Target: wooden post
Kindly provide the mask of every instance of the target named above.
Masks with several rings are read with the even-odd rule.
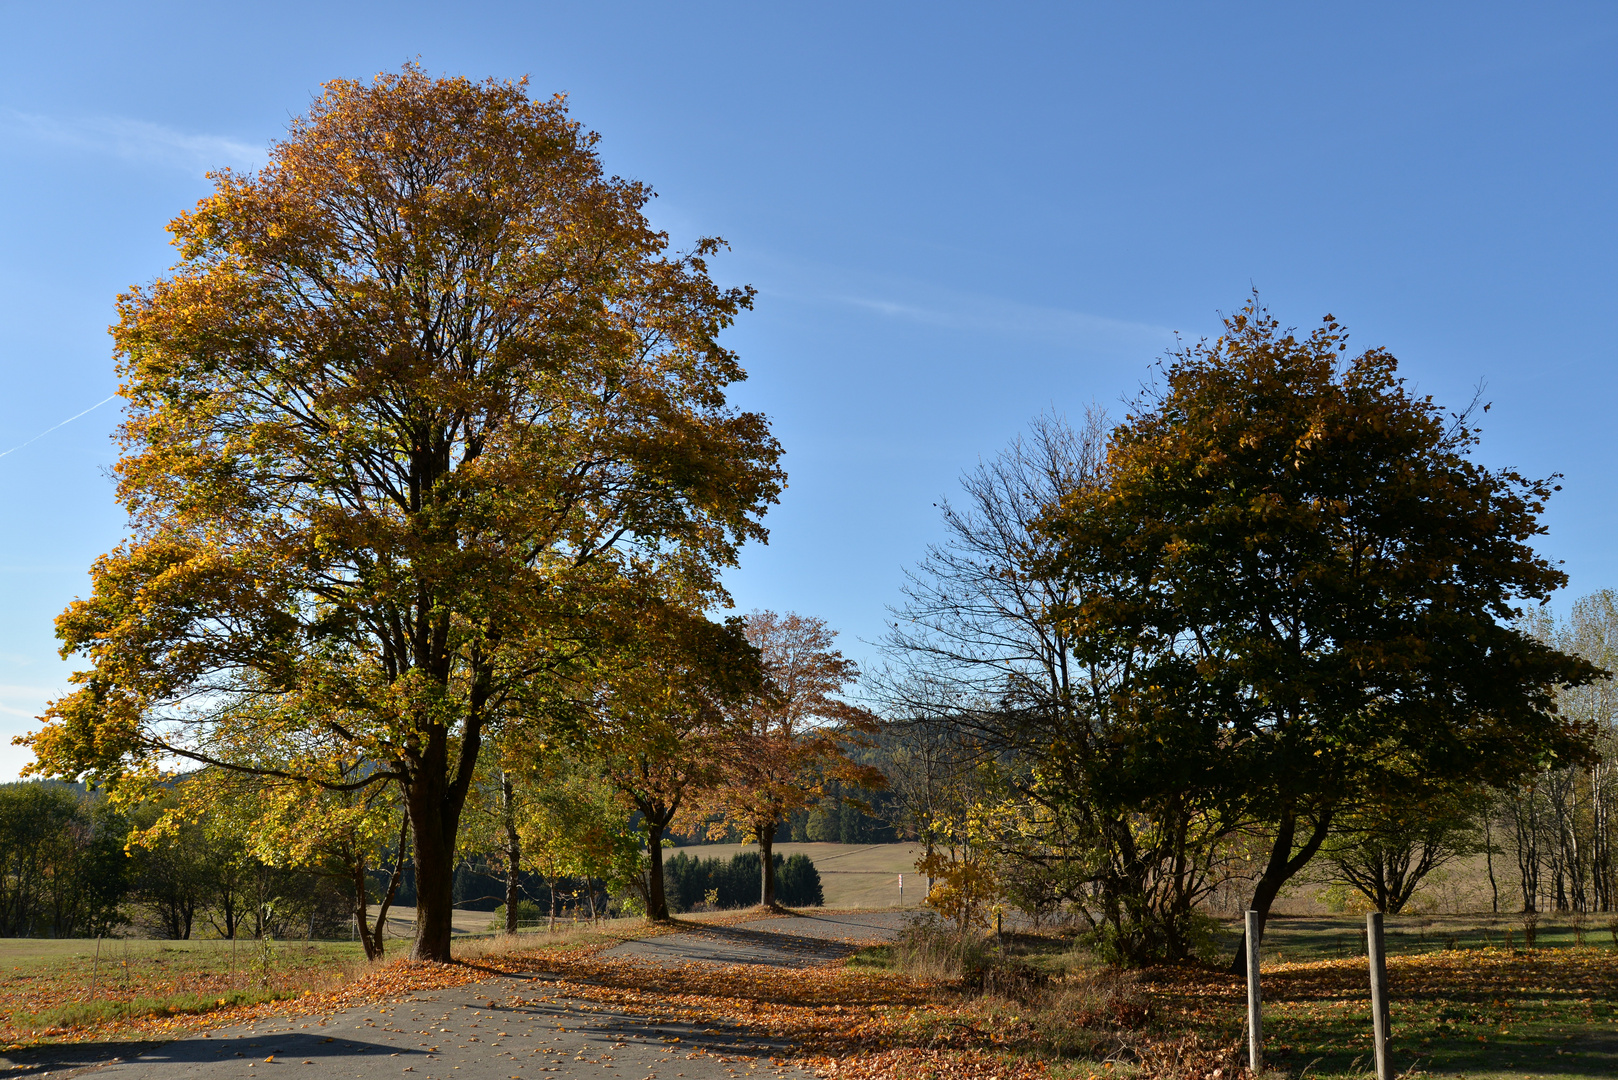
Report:
[[[1390,1050],[1390,1019],[1387,989],[1387,979],[1383,913],[1372,912],[1367,915],[1367,935],[1374,1034],[1374,1058],[1378,1080],[1393,1080]]]
[[[1259,913],[1250,909],[1246,912],[1245,931],[1245,941],[1247,953],[1248,1007],[1248,1034],[1250,1069],[1255,1076],[1261,1072],[1263,1066],[1260,973],[1260,958]]]

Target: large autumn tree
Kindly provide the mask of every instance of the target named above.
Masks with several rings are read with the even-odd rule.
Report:
[[[169,275],[123,296],[114,335],[126,407],[116,476],[133,535],[93,566],[93,592],[57,620],[64,651],[90,658],[74,692],[52,704],[33,744],[40,772],[111,782],[189,761],[348,788],[399,782],[409,816],[420,900],[415,958],[449,958],[453,851],[464,802],[482,744],[518,689],[569,675],[600,636],[594,593],[622,575],[669,573],[710,604],[725,600],[718,578],[782,487],[778,447],[763,417],[729,409],[724,390],[745,373],[716,337],[750,301],[751,290],[716,287],[704,264],[719,240],[678,255],[644,217],[649,187],[604,175],[593,135],[568,116],[563,100],[531,101],[523,83],[432,78],[412,66],[371,82],[332,81],[257,174],[216,173],[214,193],[170,224],[182,258]],[[342,756],[343,768],[283,755],[301,731],[311,754]],[[254,751],[259,743],[279,748],[274,762]]]
[[[1080,582],[1059,621],[1075,637],[1141,642],[1134,684],[1151,688],[1149,709],[1136,710],[1132,739],[1163,754],[1162,784],[1181,783],[1174,760],[1202,762],[1199,782],[1217,784],[1222,807],[1262,827],[1269,849],[1250,904],[1262,921],[1282,886],[1320,850],[1342,812],[1395,783],[1402,769],[1456,783],[1502,783],[1551,761],[1576,761],[1588,754],[1589,732],[1557,708],[1557,691],[1600,678],[1600,670],[1519,630],[1518,616],[1565,584],[1564,574],[1532,549],[1553,483],[1483,466],[1471,456],[1478,437],[1469,420],[1410,392],[1387,350],[1349,355],[1345,330],[1331,317],[1305,338],[1283,328],[1255,299],[1225,321],[1225,333],[1170,355],[1157,385],[1111,435],[1100,484],[1068,494],[1048,520],[1051,571]]]

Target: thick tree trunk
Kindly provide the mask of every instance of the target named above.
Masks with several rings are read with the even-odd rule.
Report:
[[[452,817],[445,813],[448,792],[443,771],[436,772],[429,766],[419,771],[408,793],[408,808],[413,835],[416,893],[416,934],[410,958],[419,961],[449,962],[451,958],[454,864],[454,824],[458,823],[458,813]]]
[[[1328,835],[1331,813],[1322,813],[1306,843],[1294,855],[1293,850],[1297,824],[1295,812],[1289,808],[1284,814],[1273,843],[1270,857],[1265,870],[1256,887],[1249,909],[1256,912],[1258,935],[1261,943],[1269,911],[1281,887],[1312,858]],[[1247,974],[1247,953],[1245,928],[1230,969],[1234,974]]]
[[[757,829],[761,858],[761,905],[772,908],[776,903],[776,879],[773,861],[773,845],[777,823],[773,821],[767,823],[767,827]]]
[[[451,770],[449,730],[441,724],[423,724],[419,729],[425,736],[406,783],[406,806],[414,839],[417,910],[416,935],[410,959],[447,963],[451,960],[455,842],[465,798],[481,747],[482,707],[487,695],[488,673],[485,669],[474,674],[469,714],[462,728],[457,760]]]
[[[521,851],[516,822],[513,785],[507,776],[502,775],[502,806],[506,839],[507,880],[506,885],[506,932],[515,935],[518,929],[518,913]]]
[[[446,843],[434,815],[427,815],[428,821],[416,823],[415,858],[417,897],[416,935],[410,959],[449,963],[451,957],[454,870],[452,845]]]
[[[650,865],[648,879],[648,918],[660,921],[666,921],[670,918],[667,904],[664,884],[662,840],[665,826],[648,817],[646,822],[649,846]]]

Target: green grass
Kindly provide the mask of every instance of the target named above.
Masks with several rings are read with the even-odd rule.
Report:
[[[309,988],[337,983],[367,966],[360,945],[347,942],[268,942],[213,940],[159,941],[105,938],[98,953],[94,940],[0,939],[0,1039],[10,1042],[29,1041],[46,1031],[158,1016],[185,1014],[291,996]]]
[[[1413,955],[1453,949],[1526,948],[1526,931],[1521,915],[1424,915],[1390,916],[1385,919],[1385,938],[1389,956]],[[1342,958],[1363,955],[1364,916],[1272,916],[1264,932],[1263,962]],[[1580,945],[1618,949],[1618,920],[1606,915],[1588,915],[1582,922],[1565,915],[1542,915],[1535,930],[1536,949],[1574,948]],[[1239,919],[1227,922],[1224,942],[1227,952],[1233,954],[1242,929]]]
[[[258,1004],[287,997],[289,991],[231,990],[217,996],[192,992],[156,997],[139,996],[126,1000],[102,1000],[68,1003],[36,1012],[19,1012],[10,1018],[10,1026],[23,1030],[43,1030],[77,1028],[154,1017],[200,1014],[227,1007]]]

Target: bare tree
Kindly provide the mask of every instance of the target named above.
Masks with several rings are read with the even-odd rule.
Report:
[[[930,739],[913,740],[918,751],[934,745],[958,755],[964,746],[1017,763],[1006,775],[1025,815],[1022,833],[1001,852],[1048,882],[1063,879],[1065,895],[1087,915],[1095,910],[1129,959],[1151,955],[1184,956],[1189,946],[1187,928],[1196,902],[1213,883],[1213,842],[1226,828],[1223,817],[1202,804],[1193,784],[1173,793],[1145,792],[1127,740],[1114,738],[1143,701],[1131,682],[1141,651],[1175,644],[1120,635],[1080,636],[1061,617],[1102,584],[1048,571],[1051,548],[1040,522],[1064,500],[1098,490],[1103,479],[1108,425],[1103,412],[1092,408],[1077,430],[1058,417],[1041,416],[999,456],[962,477],[963,500],[941,504],[947,540],[931,547],[909,578],[885,644],[893,666],[874,692],[891,717],[902,718]],[[914,808],[911,777],[894,781],[902,803]],[[930,770],[950,763],[923,758],[910,764],[932,783]],[[956,742],[930,738],[946,729]]]

